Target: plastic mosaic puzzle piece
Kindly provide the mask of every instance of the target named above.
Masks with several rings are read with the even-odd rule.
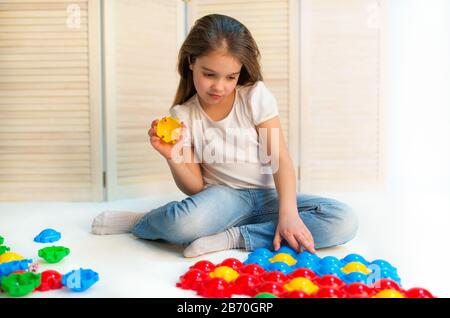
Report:
[[[239,273],[230,267],[226,266],[219,266],[214,269],[214,271],[210,272],[209,275],[212,278],[217,277],[222,278],[226,281],[229,282],[234,281],[238,276],[239,278]]]
[[[34,239],[35,242],[40,243],[50,243],[58,241],[61,237],[61,233],[56,231],[56,230],[49,228],[40,232]]]
[[[260,285],[261,281],[262,278],[248,274],[242,274],[234,281],[233,286],[233,293],[236,294],[251,296],[254,295],[254,291],[256,287]]]
[[[297,260],[291,255],[287,253],[279,253],[274,256],[274,257],[269,259],[270,262],[273,263],[278,262],[282,262],[288,265],[289,266],[291,266],[297,263]]]
[[[181,129],[183,126],[177,118],[173,118],[169,116],[168,117],[164,117],[157,122],[156,127],[156,132],[157,136],[161,138],[164,142],[173,144],[177,142],[181,135]]]
[[[231,268],[237,271],[243,267],[244,267],[244,263],[243,265],[242,262],[237,259],[233,258],[230,258],[226,259],[218,265],[221,266],[226,266]]]
[[[77,292],[82,292],[88,289],[98,281],[99,277],[98,273],[90,269],[83,269],[81,268],[77,270],[73,270],[66,274],[62,276],[62,284],[64,285],[72,291]]]
[[[240,269],[241,274],[249,274],[254,276],[258,276],[264,273],[265,273],[265,271],[263,267],[262,267],[257,264],[247,264],[249,265],[245,265],[242,267]]]
[[[396,268],[386,261],[379,259],[371,262],[358,254],[350,254],[340,260],[334,256],[327,256],[323,258],[309,252],[296,253],[288,247],[284,247],[276,251],[260,248],[249,254],[247,258],[243,263],[235,259],[227,259],[220,263],[216,264],[206,260],[202,260],[192,265],[187,273],[181,276],[177,286],[181,288],[197,291],[198,295],[206,297],[230,297],[234,295],[244,295],[256,297],[262,293],[270,294],[277,297],[290,298],[366,298],[377,297],[396,298],[400,297],[423,298],[434,298],[435,296],[424,288],[416,287],[407,290],[403,290]]]
[[[387,289],[379,292],[373,296],[371,297],[374,298],[405,298],[404,294],[396,290]]]
[[[6,246],[0,246],[0,255],[4,254],[5,252],[10,251],[10,248]]]
[[[16,271],[23,270],[25,271],[29,269],[29,264],[31,264],[33,260],[29,259],[23,259],[25,260],[20,260],[12,261],[1,264],[0,265],[0,281],[3,277],[7,276]]]
[[[293,279],[288,283],[284,285],[284,287],[287,291],[290,291],[299,290],[309,295],[316,293],[319,289],[319,287],[310,280],[306,278],[302,277],[298,277]]]
[[[192,268],[186,273],[180,277],[180,281],[175,285],[180,288],[185,289],[197,290],[200,286],[202,282],[208,278],[208,274],[200,269]]]
[[[277,296],[271,293],[265,292],[263,292],[258,294],[254,297],[257,298],[278,298]]]
[[[211,262],[206,260],[202,261],[200,261],[196,263],[192,266],[189,268],[193,268],[198,269],[207,273],[213,271],[216,266]]]
[[[58,272],[54,270],[47,270],[41,273],[41,283],[40,285],[36,290],[43,292],[62,288],[64,286],[62,283],[62,275]]]
[[[24,257],[16,253],[12,252],[6,252],[0,255],[0,264],[7,263],[12,261],[23,260],[24,258]]]
[[[12,274],[2,279],[2,283],[1,286],[4,291],[9,295],[13,297],[21,297],[25,296],[30,293],[41,284],[41,274],[36,274],[29,272],[25,273],[17,274]]]
[[[412,288],[408,290],[405,293],[408,298],[434,298],[434,296],[427,290],[423,288]]]
[[[232,285],[224,279],[217,277],[207,279],[203,283],[198,290],[198,294],[205,297],[214,298],[227,298],[231,297],[232,293]]]
[[[52,247],[47,247],[39,250],[38,252],[38,256],[42,258],[47,261],[47,262],[52,264],[57,263],[63,259],[65,257],[70,254],[70,249],[66,247],[62,246],[50,246]]]

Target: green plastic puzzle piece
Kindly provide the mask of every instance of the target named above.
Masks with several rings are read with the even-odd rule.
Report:
[[[39,250],[38,252],[38,256],[42,258],[48,262],[49,263],[57,263],[60,261],[70,253],[70,249],[63,246],[50,246],[52,247],[47,247]]]
[[[254,297],[257,298],[278,298],[277,296],[271,293],[265,292],[263,292],[258,294]]]
[[[30,272],[20,274],[12,274],[2,279],[1,287],[7,294],[13,297],[22,297],[32,292],[36,288],[40,286],[41,282],[41,274],[37,274]]]
[[[0,245],[2,245],[4,241],[4,239],[1,235],[0,237]]]
[[[4,254],[5,252],[10,251],[10,248],[6,246],[0,246],[0,255]]]

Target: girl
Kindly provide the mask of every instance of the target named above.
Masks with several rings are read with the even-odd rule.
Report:
[[[161,239],[175,244],[188,245],[183,252],[185,257],[194,257],[210,252],[236,248],[244,248],[249,251],[262,247],[278,250],[284,241],[298,252],[304,249],[314,253],[315,249],[342,244],[353,238],[357,229],[357,219],[348,206],[333,199],[297,193],[295,171],[286,146],[280,125],[276,99],[263,83],[259,61],[260,55],[258,48],[248,29],[238,21],[228,16],[213,14],[197,20],[180,49],[178,63],[178,71],[181,77],[170,114],[181,119],[185,126],[180,140],[174,145],[163,142],[155,133],[155,120],[149,132],[151,145],[166,159],[177,186],[189,197],[179,202],[170,202],[145,214],[129,212],[104,212],[94,219],[92,230],[94,234],[111,234],[131,232],[137,237],[152,240]]]

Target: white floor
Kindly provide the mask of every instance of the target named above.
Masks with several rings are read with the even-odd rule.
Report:
[[[104,210],[116,210],[147,211],[172,199],[179,199],[181,196],[163,197],[101,203],[32,203],[20,204],[16,203],[0,204],[0,235],[5,238],[5,243],[11,250],[28,258],[32,258],[40,263],[40,271],[47,269],[54,269],[64,274],[71,270],[81,268],[91,268],[100,274],[100,281],[90,289],[82,293],[75,293],[65,290],[52,291],[44,293],[34,293],[28,297],[196,297],[195,292],[182,290],[175,287],[179,277],[196,261],[206,259],[216,263],[232,256],[244,261],[249,253],[234,250],[216,253],[193,259],[183,259],[180,247],[162,243],[139,240],[131,235],[98,236],[90,234],[91,219],[98,213]],[[360,254],[369,260],[382,258],[388,261],[398,269],[404,288],[419,287],[426,288],[439,297],[450,297],[450,289],[447,268],[450,258],[448,250],[449,236],[450,198],[437,195],[433,196],[414,195],[390,197],[385,195],[359,193],[361,194],[321,194],[341,200],[353,206],[360,216],[360,228],[356,238],[344,246],[319,250],[319,256],[333,255],[339,257],[352,253]],[[62,240],[53,244],[69,247],[71,254],[58,264],[47,264],[38,258],[37,251],[45,245],[33,242],[33,238],[44,228],[54,228],[62,233]]]

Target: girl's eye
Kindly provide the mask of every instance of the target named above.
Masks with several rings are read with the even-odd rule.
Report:
[[[229,80],[234,80],[236,78],[234,77],[229,77]]]
[[[215,75],[213,74],[205,74],[205,76],[209,77],[213,77]]]

